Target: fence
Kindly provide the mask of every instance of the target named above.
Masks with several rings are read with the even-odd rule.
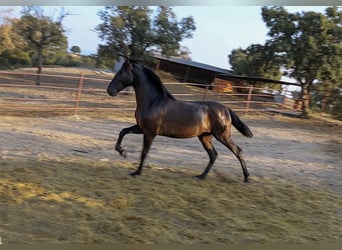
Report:
[[[135,110],[135,98],[132,90],[125,90],[119,96],[114,99],[108,96],[106,89],[111,79],[111,76],[99,78],[100,77],[86,77],[82,72],[79,77],[74,75],[44,74],[39,74],[41,85],[36,85],[35,82],[38,75],[33,73],[21,72],[12,72],[0,71],[0,114],[11,114],[28,113],[33,114],[37,113],[41,114],[65,114],[94,113],[98,115],[102,114],[115,113]],[[272,94],[264,93],[264,89],[251,86],[233,86],[233,88],[238,88],[240,91],[236,93],[219,93],[212,90],[212,85],[207,85],[191,83],[165,83],[166,86],[176,98],[189,101],[194,100],[208,100],[217,101],[232,108],[236,111],[245,113],[258,111],[298,113],[299,105],[292,100],[285,97],[277,98]]]

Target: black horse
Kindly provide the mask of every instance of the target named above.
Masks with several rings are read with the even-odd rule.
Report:
[[[244,176],[244,181],[248,183],[248,178],[249,174],[242,154],[242,150],[235,144],[231,138],[231,123],[239,132],[248,137],[252,137],[253,135],[250,129],[239,118],[232,110],[216,102],[204,101],[186,102],[175,99],[171,94],[164,86],[159,77],[150,69],[145,67],[139,63],[127,58],[121,68],[117,73],[109,85],[107,89],[109,95],[115,96],[123,89],[132,85],[135,91],[137,105],[135,116],[137,124],[129,128],[125,128],[121,131],[115,148],[121,155],[125,156],[125,152],[121,147],[121,143],[124,136],[129,133],[143,134],[143,148],[139,168],[134,172],[130,174],[133,176],[140,175],[143,166],[144,160],[156,135],[161,135],[176,138],[189,138],[197,136],[208,154],[210,159],[208,164],[203,173],[195,177],[200,179],[204,179],[210,170],[217,156],[217,152],[214,147],[212,141],[213,137],[229,148],[240,161]]]

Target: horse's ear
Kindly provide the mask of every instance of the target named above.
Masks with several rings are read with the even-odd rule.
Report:
[[[125,55],[125,61],[123,65],[123,66],[125,70],[130,70],[130,72],[133,68],[132,62],[131,61],[127,55]]]
[[[118,56],[124,58],[124,63],[126,64],[130,63],[130,59],[128,55],[123,53],[118,53]]]
[[[133,70],[133,63],[129,60],[127,65],[127,69],[131,71]]]

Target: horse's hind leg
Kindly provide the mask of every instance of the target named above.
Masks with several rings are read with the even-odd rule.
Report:
[[[213,165],[217,157],[217,152],[214,147],[212,141],[212,135],[201,135],[198,137],[202,144],[202,145],[207,152],[209,156],[210,159],[208,164],[202,174],[195,176],[196,178],[203,179],[205,178]]]
[[[137,124],[130,127],[125,128],[120,131],[118,140],[115,147],[115,150],[119,152],[121,156],[126,157],[126,153],[125,150],[122,149],[121,144],[123,139],[125,135],[131,133],[138,134],[142,134],[142,132],[139,126]]]
[[[233,152],[240,162],[243,171],[244,177],[244,181],[247,182],[248,182],[248,178],[249,174],[243,157],[243,152],[241,148],[237,146],[233,140],[229,137],[229,138],[224,137],[220,136],[222,137],[214,137],[222,143]]]

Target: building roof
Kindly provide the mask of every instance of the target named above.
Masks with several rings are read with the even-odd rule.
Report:
[[[300,84],[294,83],[278,80],[268,79],[260,77],[249,76],[235,75],[234,76],[233,71],[217,67],[210,65],[181,58],[173,57],[166,57],[159,55],[154,55],[153,57],[157,59],[167,61],[184,65],[188,66],[202,69],[218,73],[219,76],[223,78],[230,79],[237,79],[255,81],[271,83],[275,83],[287,85],[292,85],[301,86]]]
[[[225,69],[202,63],[189,60],[181,58],[173,57],[166,57],[159,55],[154,55],[153,57],[157,59],[176,63],[189,66],[198,68],[210,71],[216,72],[222,74],[232,74],[232,71]]]

